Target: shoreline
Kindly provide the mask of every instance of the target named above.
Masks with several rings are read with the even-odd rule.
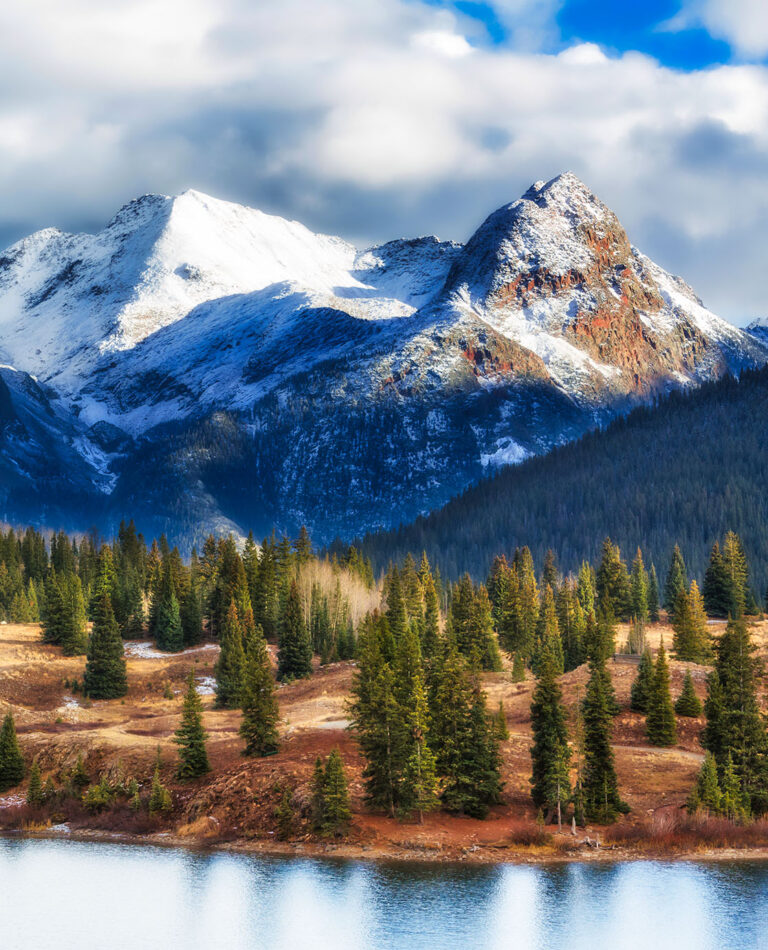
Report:
[[[324,859],[388,864],[501,866],[506,865],[529,866],[645,862],[675,863],[768,862],[768,848],[732,848],[678,851],[654,851],[611,845],[567,851],[560,851],[544,846],[518,849],[513,846],[473,847],[447,850],[415,850],[350,843],[332,843],[309,841],[283,842],[260,839],[236,839],[232,841],[219,841],[161,832],[148,835],[142,835],[96,829],[59,830],[52,828],[43,830],[1,831],[0,838],[11,840],[48,840],[127,845],[137,847],[154,847],[277,858]]]

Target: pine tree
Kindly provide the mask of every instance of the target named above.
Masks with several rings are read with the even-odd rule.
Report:
[[[708,752],[697,777],[696,783],[688,802],[688,809],[692,814],[700,809],[716,815],[721,812],[722,802],[722,794],[719,786],[717,764],[712,753]]]
[[[682,691],[675,704],[675,713],[680,716],[692,718],[698,718],[702,713],[702,704],[696,693],[691,676],[690,671],[686,671],[683,683]]]
[[[267,756],[276,752],[279,744],[277,730],[279,714],[266,644],[261,629],[257,628],[255,637],[249,647],[245,663],[242,694],[243,718],[239,732],[245,743],[244,756]]]
[[[680,592],[688,588],[687,569],[679,546],[675,544],[664,588],[664,606],[671,619],[674,614]]]
[[[611,698],[606,685],[605,659],[598,658],[590,662],[590,674],[583,706],[584,738],[584,761],[583,788],[584,810],[587,818],[602,823],[612,823],[620,813],[627,813],[628,807],[620,798],[615,770],[613,751],[611,745],[611,729],[612,717]]]
[[[711,616],[725,618],[733,611],[733,601],[731,580],[727,565],[721,554],[719,542],[715,542],[711,550],[709,564],[705,574],[703,586],[703,596],[706,613]]]
[[[202,723],[202,704],[195,685],[194,671],[190,671],[184,700],[181,725],[175,733],[174,742],[179,746],[179,762],[176,773],[177,778],[181,780],[192,780],[211,771],[205,744],[207,736]]]
[[[415,811],[422,823],[424,813],[435,810],[439,806],[435,758],[428,744],[429,719],[427,695],[421,672],[418,670],[412,681],[409,706],[404,709],[404,722],[409,748],[403,771],[402,791],[403,807],[405,811]]]
[[[646,719],[646,731],[648,740],[652,745],[665,747],[674,745],[677,741],[675,716],[670,691],[669,670],[664,646],[662,641],[656,660],[651,691],[648,699]]]
[[[153,631],[158,649],[167,652],[180,652],[184,647],[184,635],[181,621],[180,608],[175,589],[170,564],[163,572],[160,586],[157,592],[157,603],[154,613]]]
[[[216,707],[233,709],[241,706],[242,696],[243,670],[245,663],[245,655],[240,621],[234,601],[232,601],[220,629],[220,652],[215,666],[216,686]]]
[[[596,577],[598,603],[602,610],[610,610],[613,615],[619,617],[629,617],[631,610],[631,588],[629,575],[625,564],[621,558],[619,547],[611,542],[610,538],[606,538],[603,542],[601,560]]]
[[[648,593],[648,608],[650,621],[654,623],[659,622],[660,616],[660,596],[659,585],[655,566],[653,563],[649,572]]]
[[[114,615],[110,595],[106,592],[96,601],[93,628],[91,633],[83,682],[84,693],[92,699],[112,699],[124,696],[128,688],[123,643]]]
[[[168,813],[172,808],[172,800],[170,792],[164,785],[161,780],[160,771],[160,754],[158,748],[158,756],[153,778],[148,806],[149,814],[153,816]]]
[[[35,759],[30,770],[30,776],[26,799],[27,804],[32,808],[36,809],[42,807],[45,800],[40,769],[37,759]]]
[[[563,647],[556,612],[553,592],[551,587],[547,586],[543,590],[536,636],[536,643],[533,660],[533,670],[538,674],[538,668],[542,658],[546,653],[555,665],[555,675],[562,675],[564,668]]]
[[[721,791],[722,789],[721,811],[730,821],[738,821],[746,819],[749,814],[749,799],[745,794],[739,777],[736,770],[733,758],[729,751],[722,773]]]
[[[278,680],[306,677],[312,673],[311,639],[304,621],[298,588],[294,579],[291,583],[280,621],[279,630]]]
[[[447,811],[462,812],[472,817],[486,817],[489,806],[498,802],[501,786],[497,739],[487,714],[484,695],[477,681],[454,647],[450,647],[441,666],[436,689],[433,732],[438,774],[445,779],[441,798]]]
[[[10,712],[5,716],[0,734],[0,794],[18,785],[24,778],[26,771],[25,762],[18,743],[13,716]]]
[[[747,560],[741,540],[735,532],[729,531],[726,535],[723,546],[723,557],[730,581],[730,595],[731,604],[728,612],[735,617],[739,617],[744,611],[747,602],[749,585],[749,570]]]
[[[674,614],[673,625],[674,633],[673,646],[678,660],[702,663],[711,660],[712,654],[711,640],[702,598],[695,580],[691,582],[690,592],[683,590],[679,593]]]
[[[646,714],[653,685],[654,667],[650,649],[646,647],[639,662],[637,675],[631,687],[630,710]]]
[[[502,702],[500,699],[498,709],[495,718],[495,723],[496,737],[498,742],[502,742],[509,739],[509,732],[504,707]]]
[[[644,564],[641,550],[638,547],[632,566],[630,599],[632,616],[643,623],[649,619],[649,579]]]
[[[325,835],[339,836],[345,834],[351,819],[351,813],[347,780],[342,760],[338,749],[333,749],[327,759],[322,775],[321,796],[322,806],[321,810],[322,818],[318,830]]]
[[[562,703],[562,695],[557,679],[559,671],[557,661],[550,646],[546,646],[538,664],[537,681],[531,705],[531,717],[534,743],[531,748],[532,768],[531,786],[534,804],[545,811],[548,821],[556,813],[560,824],[562,816],[562,805],[570,799],[569,765],[570,757],[565,710]]]

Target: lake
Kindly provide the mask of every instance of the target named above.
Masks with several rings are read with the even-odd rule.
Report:
[[[646,862],[547,866],[465,866],[386,864],[293,858],[284,859],[83,842],[0,839],[0,949],[5,950],[175,950],[247,950],[401,950],[476,950],[531,948],[581,950],[648,948],[655,950],[750,950],[768,947],[768,864]]]

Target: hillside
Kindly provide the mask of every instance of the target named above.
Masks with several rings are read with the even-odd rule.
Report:
[[[595,560],[602,537],[609,535],[629,558],[640,544],[647,562],[654,561],[662,578],[674,543],[680,543],[691,573],[702,578],[709,546],[729,529],[741,534],[753,569],[753,583],[761,598],[768,581],[768,369],[744,373],[739,380],[729,377],[691,392],[672,394],[651,408],[642,408],[577,442],[503,471],[455,499],[439,511],[392,532],[368,536],[362,547],[380,566],[406,552],[424,550],[446,575],[455,576],[466,570],[484,579],[495,553],[511,553],[517,545],[529,544],[540,565],[547,548],[553,548],[563,569],[576,569],[583,558]]]
[[[51,407],[46,433],[30,422],[19,440],[5,429],[5,463],[15,473],[0,480],[0,512],[6,519],[111,531],[129,511],[147,535],[164,532],[187,547],[210,530],[267,533],[275,526],[292,534],[304,522],[319,542],[398,524],[438,507],[500,467],[549,450],[658,395],[766,363],[768,346],[757,334],[739,330],[706,309],[692,289],[634,248],[616,216],[573,174],[532,185],[522,197],[490,214],[465,245],[430,237],[394,241],[364,250],[272,215],[189,191],[175,197],[148,195],[127,204],[100,233],[69,235],[51,228],[34,234],[0,254],[0,355],[20,382],[8,391],[9,411],[22,418],[26,390],[36,387]],[[56,490],[38,482],[28,447],[68,461]]]

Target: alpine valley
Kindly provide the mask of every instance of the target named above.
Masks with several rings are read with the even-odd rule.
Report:
[[[303,522],[318,542],[397,525],[433,509],[502,466],[549,450],[670,389],[686,387],[768,362],[768,334],[763,326],[740,330],[707,310],[691,288],[634,249],[616,216],[571,173],[532,186],[522,198],[491,213],[465,245],[429,237],[395,241],[362,251],[338,238],[312,233],[302,225],[190,191],[176,197],[148,195],[126,205],[98,235],[72,235],[49,229],[33,234],[0,254],[0,362],[0,514],[6,521],[109,530],[128,511],[147,533],[164,532],[186,547],[209,531],[296,530]]]

